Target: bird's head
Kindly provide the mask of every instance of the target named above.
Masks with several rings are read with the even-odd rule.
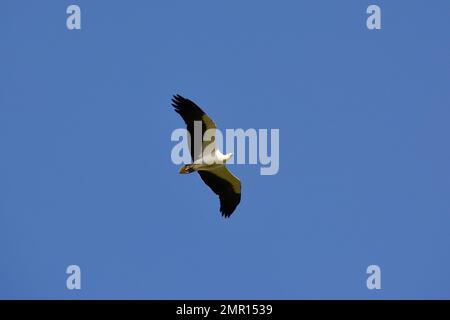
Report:
[[[233,155],[233,153],[229,153],[225,155],[225,161],[226,161],[230,160]]]

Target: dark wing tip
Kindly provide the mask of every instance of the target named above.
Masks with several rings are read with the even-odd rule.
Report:
[[[174,108],[176,112],[180,114],[180,111],[184,110],[186,111],[190,111],[192,108],[192,101],[178,94],[173,95],[173,96],[171,100],[171,104]]]
[[[223,212],[222,210],[222,217],[224,217],[226,219],[230,218],[232,213],[233,212]]]
[[[174,94],[172,98],[172,101],[182,100],[185,98],[183,97],[182,96],[178,94]]]
[[[172,102],[172,106],[177,107],[179,107],[183,102],[184,98],[181,96],[177,94],[175,96],[174,94],[171,100]]]
[[[240,193],[238,194],[234,194],[232,198],[224,199],[220,199],[220,205],[221,203],[220,209],[220,213],[221,211],[223,218],[228,218],[232,215],[236,208],[239,204],[241,199],[241,195]]]
[[[224,218],[229,218],[233,213],[239,204],[241,200],[241,194],[240,181],[235,177],[224,167],[223,172],[219,172],[219,175],[224,173],[225,177],[221,177],[217,175],[217,172],[213,173],[208,171],[197,171],[203,181],[215,194],[219,196],[220,204],[220,212]],[[233,179],[238,180],[234,183],[239,183],[239,186],[236,191],[233,186],[233,182],[231,182],[227,179]]]

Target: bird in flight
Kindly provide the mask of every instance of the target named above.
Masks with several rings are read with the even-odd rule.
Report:
[[[207,186],[219,197],[220,203],[220,211],[222,215],[227,218],[233,213],[240,202],[241,198],[241,181],[231,173],[224,164],[232,157],[232,153],[223,154],[216,148],[215,138],[205,142],[205,132],[215,137],[216,126],[212,119],[197,105],[194,102],[179,95],[174,95],[172,99],[172,105],[177,113],[180,115],[186,124],[189,135],[188,140],[192,163],[183,166],[178,173],[183,174],[188,174],[196,171]],[[195,136],[194,129],[197,124],[201,124],[201,149],[199,153],[200,143],[193,142]]]

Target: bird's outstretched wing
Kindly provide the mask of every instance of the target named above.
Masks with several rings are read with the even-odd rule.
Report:
[[[240,202],[241,198],[241,185],[240,180],[233,175],[225,166],[221,166],[213,171],[198,171],[201,178],[212,190],[215,193],[219,196],[220,202],[220,209],[222,216],[226,217],[230,217]]]
[[[193,161],[194,161],[202,157],[200,150],[200,144],[196,145],[197,144],[191,142],[195,139],[194,132],[194,125],[195,121],[201,121],[202,127],[201,137],[200,137],[202,144],[202,149],[201,150],[205,150],[206,146],[212,143],[215,143],[215,132],[216,126],[212,119],[197,105],[194,102],[179,95],[174,95],[172,99],[172,105],[177,113],[181,116],[186,124],[190,137],[188,137],[189,148],[191,152],[191,156]],[[203,141],[204,134],[208,129],[214,130],[213,134],[214,138],[210,141]]]

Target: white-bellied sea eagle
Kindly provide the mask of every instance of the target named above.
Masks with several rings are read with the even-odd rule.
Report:
[[[229,217],[233,213],[240,202],[241,198],[241,184],[239,179],[237,178],[226,168],[225,163],[232,157],[232,153],[223,155],[216,147],[215,140],[215,135],[216,125],[208,115],[198,106],[194,102],[179,95],[175,95],[172,100],[172,105],[177,113],[182,117],[187,127],[190,152],[193,163],[183,166],[179,172],[183,174],[198,172],[202,180],[210,187],[213,192],[219,196],[220,202],[220,211],[224,217]],[[195,125],[201,123],[201,152],[198,152],[199,146],[195,145],[194,131]],[[209,141],[204,141],[204,135],[206,131],[214,138]]]

